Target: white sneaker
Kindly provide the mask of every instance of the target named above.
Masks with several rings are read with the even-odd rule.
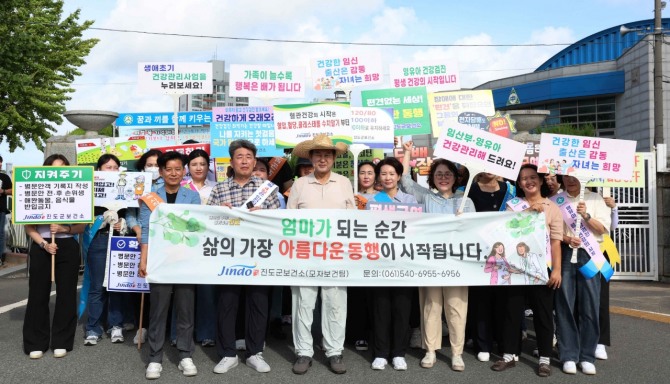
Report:
[[[182,371],[183,375],[188,377],[197,375],[197,369],[192,360],[192,358],[182,358],[178,366],[178,370]]]
[[[145,373],[145,378],[148,379],[159,379],[162,371],[162,365],[161,363],[151,362],[148,366]]]
[[[136,334],[133,339],[133,343],[136,345],[140,343],[140,331],[141,333],[141,343],[144,344],[146,343],[147,335],[147,329],[145,328],[140,328],[136,333]]]
[[[43,357],[43,352],[41,351],[31,351],[29,355],[30,358],[33,359],[39,359]]]
[[[53,354],[54,357],[57,358],[61,358],[66,356],[67,352],[67,350],[65,349],[54,349]]]
[[[94,334],[89,334],[85,339],[84,341],[84,345],[87,346],[92,346],[97,345],[97,342],[102,338],[99,336]]]
[[[386,359],[384,358],[375,358],[375,360],[373,361],[371,366],[373,370],[384,370],[385,368],[388,363]]]
[[[410,348],[414,348],[418,349],[422,348],[422,338],[420,328],[413,328],[409,343]]]
[[[477,356],[478,360],[482,362],[488,362],[490,359],[490,353],[488,352],[479,352]]]
[[[581,362],[580,364],[582,372],[585,374],[590,375],[595,375],[596,373],[596,368],[594,364],[589,362]]]
[[[608,358],[605,345],[601,344],[598,344],[595,351],[595,357],[600,360],[607,360]]]
[[[124,341],[123,332],[123,328],[114,326],[111,331],[111,342],[114,343],[123,343]]]
[[[264,359],[261,352],[260,352],[255,355],[250,356],[246,360],[246,365],[254,369],[260,373],[266,373],[271,371],[270,367]]]
[[[563,365],[563,372],[567,374],[576,374],[577,371],[575,362],[573,361],[565,361]]]
[[[407,363],[405,358],[403,357],[394,357],[392,361],[392,363],[394,370],[403,371],[407,370]]]
[[[239,339],[235,341],[236,349],[236,350],[245,351],[246,349],[246,344],[245,339]]]
[[[218,374],[225,373],[231,369],[237,366],[239,362],[237,356],[233,357],[225,357],[214,367],[213,372]]]
[[[457,371],[455,372],[460,372],[464,371],[465,367],[464,362],[461,355],[456,355],[452,356],[452,370]]]
[[[435,352],[426,352],[425,356],[422,359],[420,363],[421,367],[426,368],[432,368],[436,361],[436,356]]]

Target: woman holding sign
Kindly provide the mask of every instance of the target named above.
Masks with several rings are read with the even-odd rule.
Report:
[[[555,297],[555,306],[559,349],[564,373],[575,374],[577,370],[576,362],[579,362],[583,373],[591,375],[596,374],[595,361],[595,352],[599,338],[599,313],[600,276],[585,277],[582,268],[591,262],[591,256],[585,248],[587,246],[596,252],[599,252],[599,244],[611,226],[611,211],[601,196],[585,189],[584,198],[580,203],[580,181],[577,177],[563,175],[564,192],[557,195],[552,199],[559,204],[564,221],[562,246],[562,283]],[[582,229],[576,234],[569,224],[575,212],[582,217]],[[577,263],[571,263],[574,248],[578,249]],[[579,312],[578,319],[575,319],[575,312]]]
[[[85,224],[66,225],[60,224],[43,225],[25,225],[25,232],[31,239],[29,273],[29,292],[23,327],[23,351],[33,359],[39,359],[51,347],[56,358],[64,357],[73,347],[77,321],[77,286],[80,257],[79,245],[74,236],[83,232]],[[51,255],[55,255],[55,272],[56,294],[55,313],[50,325],[49,305],[51,286]],[[68,166],[69,162],[63,155],[55,154],[45,159],[43,166]],[[56,242],[50,242],[53,236]]]
[[[523,312],[525,302],[523,293],[533,311],[533,318],[539,355],[539,364],[537,373],[541,377],[546,377],[550,375],[550,362],[554,332],[553,311],[555,290],[561,287],[561,251],[560,244],[563,232],[561,213],[557,205],[547,198],[550,193],[550,189],[545,181],[544,175],[538,174],[536,165],[526,164],[521,167],[516,183],[517,187],[516,193],[518,198],[507,202],[507,211],[521,211],[544,212],[548,234],[547,258],[550,262],[551,268],[548,272],[549,280],[546,285],[529,285],[525,287],[520,297],[514,297],[507,301],[507,305],[503,308],[505,323],[503,330],[501,347],[505,354],[502,359],[495,363],[491,369],[501,371],[516,365],[513,356],[520,348],[519,341],[521,337],[520,333],[521,319],[519,314]],[[521,269],[527,274],[532,272],[530,257],[534,257],[525,243],[519,243],[516,248],[521,258]],[[541,250],[532,250],[536,253]],[[534,278],[540,276],[528,276]],[[509,291],[513,294],[517,291]]]
[[[441,316],[444,309],[449,331],[449,336],[452,353],[452,370],[457,371],[464,371],[464,365],[462,357],[465,340],[465,331],[468,301],[468,287],[419,287],[419,299],[422,317],[421,327],[422,333],[422,343],[427,353],[421,361],[421,367],[430,368],[436,363],[436,356],[435,351],[441,348],[442,334],[442,325]],[[436,159],[431,165],[428,178],[428,184],[431,189],[424,188],[412,180],[409,172],[413,141],[403,143],[404,148],[402,188],[407,192],[415,196],[418,202],[425,204],[426,212],[456,215],[463,199],[467,199],[463,212],[475,212],[474,203],[457,189],[456,180],[458,173],[456,166],[450,161],[443,159]]]
[[[123,343],[123,317],[124,299],[129,294],[118,292],[107,292],[103,285],[107,260],[110,231],[119,231],[125,226],[120,219],[125,216],[126,208],[116,211],[95,205],[94,212],[97,221],[102,220],[102,225],[92,234],[92,239],[88,245],[88,251],[86,255],[87,267],[90,274],[90,282],[87,305],[88,315],[84,345],[91,346],[96,345],[101,339],[104,332],[103,323],[103,311],[107,307],[107,321],[112,343]],[[114,154],[104,154],[98,160],[95,171],[114,172],[119,172],[120,161]],[[99,227],[94,224],[92,228]]]

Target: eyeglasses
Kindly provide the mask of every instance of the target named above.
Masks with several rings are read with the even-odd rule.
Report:
[[[450,172],[446,172],[448,173],[435,173],[434,176],[435,179],[442,179],[453,178],[454,176],[454,174]]]

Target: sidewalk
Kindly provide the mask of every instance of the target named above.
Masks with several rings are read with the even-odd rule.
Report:
[[[617,281],[611,281],[610,286],[610,312],[664,322],[670,324],[670,284],[665,283],[653,282]]]

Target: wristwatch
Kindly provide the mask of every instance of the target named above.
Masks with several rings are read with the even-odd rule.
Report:
[[[47,244],[47,241],[43,241],[40,243],[40,247],[44,249]]]
[[[587,222],[591,219],[591,215],[588,213],[587,212],[584,218],[583,216],[583,220],[586,222]]]

